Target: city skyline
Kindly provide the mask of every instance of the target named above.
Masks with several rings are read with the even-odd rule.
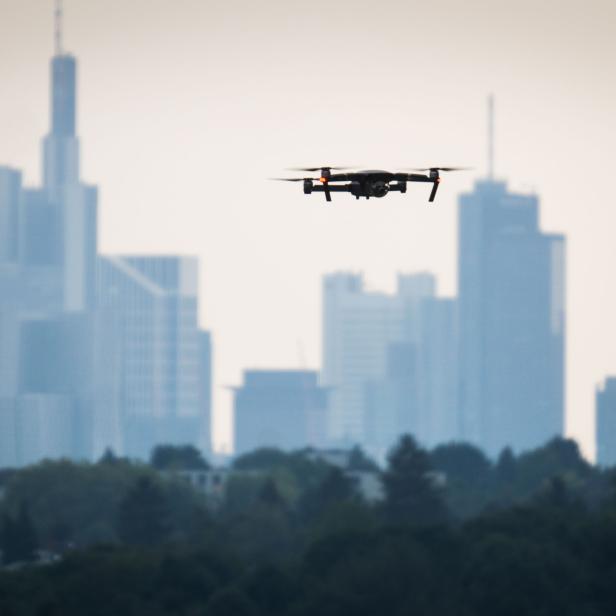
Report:
[[[368,90],[353,120],[344,119],[342,107],[356,98],[346,99],[339,90],[308,119],[298,112],[308,126],[295,134],[295,147],[277,137],[254,170],[244,165],[258,134],[252,127],[267,98],[257,91],[254,113],[240,106],[239,88],[221,81],[222,72],[206,66],[215,94],[198,82],[195,103],[207,100],[209,117],[224,118],[218,129],[209,118],[193,135],[175,109],[175,101],[194,119],[188,70],[173,77],[180,91],[155,94],[156,74],[148,69],[146,53],[160,29],[151,14],[131,53],[125,72],[101,39],[86,42],[88,18],[100,17],[100,6],[92,2],[90,16],[76,3],[67,3],[69,47],[80,57],[82,97],[79,132],[87,143],[84,164],[87,178],[102,186],[100,242],[106,252],[198,252],[204,265],[202,324],[214,330],[223,352],[217,363],[217,386],[239,382],[240,368],[299,364],[298,339],[302,340],[310,366],[319,365],[319,277],[330,270],[366,270],[368,279],[387,289],[397,271],[435,270],[447,295],[455,291],[455,214],[452,206],[459,192],[468,188],[474,177],[448,178],[435,209],[427,209],[423,192],[415,189],[393,204],[366,207],[344,202],[327,211],[288,190],[265,184],[251,203],[242,181],[238,184],[227,171],[233,161],[247,170],[245,183],[251,187],[286,164],[321,162],[322,152],[305,139],[313,123],[322,124],[330,111],[336,127],[327,135],[337,162],[365,162],[337,159],[350,156],[351,149],[335,143],[336,137],[357,145],[354,135],[362,117],[373,113],[385,127],[379,136],[376,123],[369,125],[373,132],[356,151],[363,156],[386,150],[393,163],[476,163],[482,168],[485,93],[493,89],[497,94],[497,174],[538,182],[537,191],[542,198],[542,228],[566,234],[571,243],[570,265],[569,432],[581,440],[587,453],[592,451],[593,386],[614,370],[615,353],[604,340],[613,339],[613,325],[607,320],[615,305],[606,264],[614,261],[605,206],[611,197],[608,187],[593,186],[593,177],[576,179],[573,166],[549,144],[559,127],[566,126],[572,144],[585,145],[595,161],[612,138],[614,125],[601,126],[603,109],[615,94],[609,84],[584,89],[597,98],[591,106],[580,90],[582,82],[570,79],[567,87],[562,72],[545,71],[541,82],[533,67],[525,84],[538,94],[538,99],[520,96],[507,87],[472,76],[473,95],[463,88],[459,102],[465,114],[436,100],[449,90],[440,84],[433,99],[422,93],[421,105],[399,90],[395,105],[386,99],[393,91]],[[28,99],[27,109],[19,111],[10,96],[4,103],[21,129],[17,137],[4,118],[0,121],[9,138],[0,146],[0,162],[23,168],[31,179],[38,155],[26,138],[45,119],[35,110],[45,103],[23,93],[47,87],[43,73],[52,43],[49,30],[37,44],[32,44],[38,25],[51,23],[47,5],[4,2],[8,25],[22,6],[30,7],[33,29],[15,28],[30,46],[27,54],[18,54],[14,37],[5,36],[3,45],[12,44],[13,54],[3,53],[0,71],[15,100]],[[145,167],[125,156],[146,138],[168,144],[160,153],[144,152]],[[226,94],[238,116],[234,132],[223,138],[231,126],[220,112]],[[573,118],[579,107],[596,111],[582,132],[576,130]],[[138,104],[146,105],[146,119],[136,121],[132,136],[125,121]],[[585,45],[581,58],[568,65],[574,78],[583,61],[594,59],[595,45]],[[390,110],[396,122],[408,115],[408,126],[395,133],[379,111]],[[574,30],[571,3],[556,26],[567,33]],[[427,106],[435,106],[423,132],[412,117]],[[241,259],[233,248],[235,241],[262,253]],[[146,183],[148,164],[152,176],[162,179],[137,198],[137,187]],[[597,2],[584,24],[594,23],[607,8]],[[142,87],[132,90],[124,80],[135,69]],[[480,144],[469,146],[469,131],[459,128],[460,115]],[[532,28],[529,48],[522,54],[527,59],[538,46]],[[270,131],[278,126],[271,113],[261,114]],[[245,282],[243,290],[227,291],[229,280]],[[274,70],[265,70],[265,90],[273,85]],[[125,44],[126,24],[118,23],[114,30]],[[212,237],[213,233],[233,240],[227,249]],[[170,133],[171,114],[184,141]],[[198,41],[192,29],[186,38],[189,51]],[[208,182],[198,170],[205,168],[217,180]],[[125,217],[131,231],[119,229],[120,214]],[[539,56],[545,68],[551,68],[549,53]],[[548,29],[547,40],[553,45],[561,40]],[[293,91],[305,93],[290,72]],[[267,231],[267,220],[275,220],[276,235]],[[182,162],[174,162],[168,154],[182,151]],[[292,116],[281,114],[280,123],[288,128]],[[102,100],[98,86],[113,86]],[[151,222],[145,229],[138,223],[147,213]],[[109,119],[124,129],[111,133]],[[245,24],[256,24],[254,14],[247,13]],[[556,179],[566,176],[572,181],[568,188]],[[189,14],[196,6],[187,1],[182,8]],[[162,4],[155,4],[154,16],[163,14]],[[218,443],[229,434],[218,427]],[[541,10],[536,18],[540,26],[547,17]],[[118,17],[122,10],[118,4],[109,13]],[[201,175],[201,189],[189,178]],[[116,76],[104,68],[106,62],[118,71]],[[249,297],[253,299],[248,319],[245,310]],[[401,37],[394,36],[394,44],[404,49]],[[209,152],[223,153],[219,164]],[[182,49],[175,48],[171,57],[182,57]],[[522,134],[522,148],[511,147]],[[448,143],[447,135],[454,135],[458,145]],[[223,56],[225,71],[233,60]],[[85,29],[69,26],[71,18]],[[442,133],[433,135],[438,119]],[[253,30],[264,29],[265,17]],[[218,183],[238,190],[223,191]],[[28,78],[34,71],[41,83]],[[556,105],[565,100],[560,116]],[[42,56],[45,63],[32,69]],[[590,70],[587,80],[598,78]],[[572,123],[562,121],[568,112]],[[296,94],[288,102],[298,104]]]
[[[101,256],[98,251],[98,188],[81,181],[81,151],[77,128],[77,59],[62,46],[62,5],[56,1],[54,53],[50,60],[49,107],[49,129],[42,141],[43,166],[40,183],[24,185],[21,171],[0,165],[0,237],[6,247],[0,255],[0,422],[2,426],[1,465],[15,468],[49,459],[96,460],[108,451],[145,460],[157,443],[192,444],[210,452],[211,341],[208,333],[198,329],[198,260],[193,257],[163,256]]]

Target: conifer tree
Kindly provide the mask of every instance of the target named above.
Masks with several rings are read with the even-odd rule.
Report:
[[[428,454],[418,446],[411,435],[403,435],[398,443],[389,454],[387,470],[383,473],[383,481],[385,492],[385,513],[390,523],[397,524],[428,525],[436,524],[446,521],[446,508],[434,484],[434,480],[430,473],[431,469]]]

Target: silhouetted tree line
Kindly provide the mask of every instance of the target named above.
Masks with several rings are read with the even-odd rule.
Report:
[[[349,474],[302,451],[287,453],[267,448],[236,458],[223,500],[215,504],[169,471],[209,468],[207,462],[192,448],[159,447],[153,452],[150,464],[136,464],[107,452],[97,464],[46,462],[5,476],[1,537],[5,568],[0,571],[0,615],[130,614],[135,615],[325,615],[428,614],[432,616],[608,615],[616,612],[616,474],[587,464],[572,441],[557,438],[541,448],[517,456],[506,449],[494,463],[471,445],[455,443],[427,451],[406,435],[394,446],[382,471],[358,449],[351,456],[353,471],[380,472],[384,499],[366,503]],[[29,565],[39,548],[64,554],[59,562],[47,566]],[[434,481],[439,473],[447,482]]]

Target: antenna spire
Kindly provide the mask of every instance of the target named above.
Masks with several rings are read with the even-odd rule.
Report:
[[[488,162],[488,178],[491,182],[494,177],[494,97],[492,93],[488,97]]]
[[[63,22],[63,11],[62,0],[55,0],[55,12],[54,10],[55,28],[54,34],[55,42],[55,55],[62,55],[63,51],[62,52]]]

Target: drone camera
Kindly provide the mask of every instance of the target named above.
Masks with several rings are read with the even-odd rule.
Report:
[[[352,194],[358,198],[362,195],[362,187],[360,182],[358,181],[352,181],[350,184],[350,190],[351,194]]]
[[[377,181],[372,184],[371,191],[372,195],[377,198],[381,198],[388,194],[389,190],[389,187],[387,183],[383,181]]]
[[[305,179],[303,185],[304,194],[311,194],[313,189],[313,184],[311,180],[309,179]]]

